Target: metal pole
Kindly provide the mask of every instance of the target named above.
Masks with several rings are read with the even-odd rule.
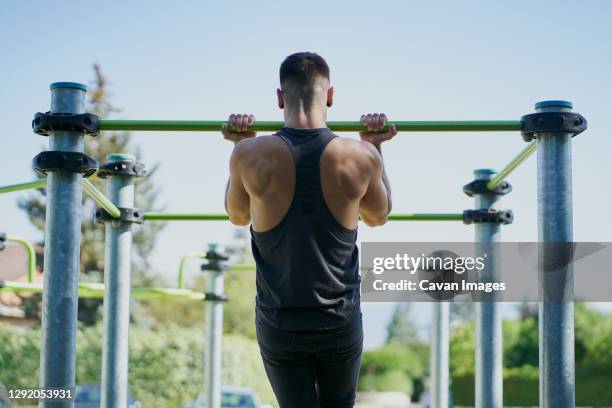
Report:
[[[430,359],[431,385],[431,408],[447,408],[450,406],[449,391],[449,309],[450,303],[445,301],[438,301],[433,303],[432,320],[432,333]]]
[[[128,344],[130,309],[130,292],[132,237],[132,223],[117,221],[106,222],[105,231],[106,246],[105,261],[104,315],[103,313],[104,328],[102,360],[102,389],[101,404],[102,408],[126,407],[128,402]],[[108,178],[107,193],[111,202],[121,208],[134,208],[134,189],[133,176],[125,174],[110,174]],[[135,157],[130,155],[112,154],[107,157],[107,162],[128,161],[135,161]]]
[[[554,301],[544,299],[539,305],[540,388],[540,406],[547,408],[567,408],[575,406],[574,316],[573,293],[573,269],[571,263],[552,273],[540,273],[541,291],[545,296],[550,290],[559,291],[567,295],[568,301]],[[538,225],[539,233],[539,241],[542,245],[541,258],[544,262],[560,255],[550,243],[571,243],[573,239],[571,167],[571,133],[561,132],[541,132],[537,137]],[[564,101],[544,101],[536,104],[536,112],[556,112],[571,111],[572,103]]]
[[[208,263],[204,265],[202,269],[208,271],[207,288],[206,297],[212,299],[205,304],[206,325],[205,330],[205,340],[204,375],[206,400],[205,405],[206,408],[221,408],[221,383],[223,316],[224,282],[223,272],[224,266],[222,262],[227,259],[216,251],[216,244],[211,244],[206,255]]]
[[[43,292],[40,384],[40,388],[74,388],[75,382],[77,313],[81,224],[82,174],[59,171],[49,171],[48,176],[46,214],[44,280],[45,291]],[[50,85],[51,93],[51,113],[83,113],[85,109],[86,86],[78,83],[55,83]],[[53,131],[49,138],[49,150],[77,152],[83,152],[84,142],[82,133],[71,131]],[[73,401],[61,401],[41,400],[39,407],[73,407]]]
[[[476,367],[475,378],[475,408],[503,408],[503,377],[502,354],[502,329],[500,313],[497,302],[493,301],[481,301],[476,303],[476,347],[475,354]],[[474,222],[475,230],[476,254],[487,254],[483,273],[478,279],[485,281],[496,280],[499,264],[495,246],[500,239],[500,224],[496,222]],[[476,209],[492,209],[499,196],[493,192],[488,193],[474,194]],[[474,175],[476,180],[489,181],[496,172],[489,169],[476,169]]]

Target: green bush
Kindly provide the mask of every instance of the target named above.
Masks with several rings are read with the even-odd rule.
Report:
[[[134,328],[130,330],[130,365],[129,372],[130,392],[147,407],[180,407],[192,400],[198,395],[203,383],[203,361],[204,339],[203,330],[168,326],[154,330]],[[0,380],[8,388],[36,387],[38,383],[40,329],[19,330],[7,325],[0,325]],[[274,396],[267,380],[256,341],[241,336],[225,335],[223,342],[223,367],[222,384],[248,387],[254,389],[265,402],[274,402]],[[102,334],[100,326],[79,328],[77,336],[77,383],[100,383]]]
[[[404,344],[394,344],[385,345],[378,349],[364,352],[362,356],[361,369],[361,374],[358,389],[361,391],[398,391],[411,395],[413,388],[413,379],[422,377],[425,371],[425,367],[421,358],[414,351],[412,346]]]

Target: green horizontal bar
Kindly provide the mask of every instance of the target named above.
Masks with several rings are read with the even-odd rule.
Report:
[[[121,214],[120,210],[99,190],[87,179],[83,179],[83,188],[86,193],[99,205],[103,208],[114,218],[120,218]]]
[[[220,131],[223,124],[229,124],[229,122],[220,120],[212,121],[177,120],[100,120],[100,130],[123,131]],[[410,132],[423,131],[516,131],[520,130],[520,121],[516,120],[469,120],[467,121],[392,121],[388,124],[395,124],[398,130]],[[361,125],[360,121],[328,121],[327,125],[332,131],[345,132],[368,131],[365,127]],[[256,121],[249,129],[256,131],[277,131],[285,125],[283,121]]]
[[[149,212],[144,215],[144,220],[157,221],[226,221],[230,219],[227,214],[189,213],[173,213]],[[462,221],[464,216],[460,213],[416,213],[414,214],[392,214],[388,217],[389,221]]]
[[[388,220],[391,221],[463,221],[463,213],[416,213],[414,214],[393,214],[389,215]]]
[[[47,184],[47,179],[40,179],[34,181],[16,184],[4,186],[0,187],[0,193],[6,193],[24,190],[45,188]]]
[[[491,190],[494,189],[501,184],[504,179],[510,174],[521,164],[535,152],[537,147],[537,142],[533,141],[524,149],[504,168],[492,179],[487,183],[487,188]]]
[[[152,288],[131,288],[131,294],[134,298],[145,299],[192,300],[196,300],[200,301],[206,299],[206,295],[200,292],[196,292],[186,289],[150,287]],[[31,283],[10,281],[6,281],[0,291],[4,291],[18,293],[43,293],[43,285],[40,283]],[[79,284],[79,297],[83,298],[100,299],[104,298],[104,284],[88,283],[84,282]]]
[[[35,250],[33,246],[29,241],[24,238],[12,235],[7,235],[5,240],[16,243],[20,245],[25,249],[28,256],[28,282],[32,283],[34,279],[34,276],[36,268],[36,255]]]
[[[217,214],[195,213],[172,213],[152,212],[148,212],[144,214],[144,220],[155,221],[224,221],[229,220],[228,214]]]

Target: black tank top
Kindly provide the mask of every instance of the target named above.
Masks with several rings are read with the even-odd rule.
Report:
[[[324,149],[328,143],[336,137],[329,129],[301,129],[283,128],[277,135],[285,142],[292,152],[295,164],[295,187],[293,199],[287,213],[278,225],[267,231],[255,232],[251,226],[252,250],[256,262],[257,318],[278,328],[292,330],[316,330],[340,327],[349,323],[360,310],[359,299],[359,271],[358,250],[356,245],[357,229],[348,229],[339,224],[324,202],[320,180],[319,162]]]

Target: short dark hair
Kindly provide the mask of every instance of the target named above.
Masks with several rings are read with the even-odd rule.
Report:
[[[318,54],[310,52],[299,52],[288,56],[282,63],[280,67],[280,81],[282,90],[298,99],[303,99],[305,105],[309,106],[311,104],[315,86],[318,78],[322,77],[328,80],[330,79],[330,70],[328,65],[324,59]]]

